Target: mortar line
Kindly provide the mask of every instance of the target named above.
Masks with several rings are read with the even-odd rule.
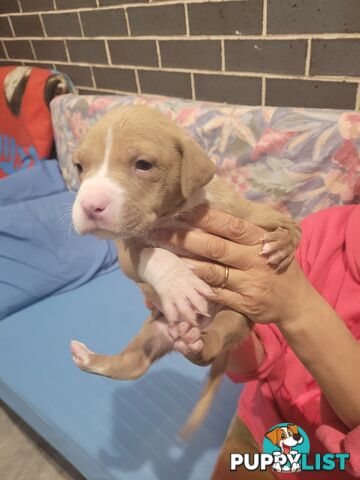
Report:
[[[94,88],[96,88],[96,82],[94,73],[93,68],[94,67],[90,66],[90,71],[92,83]]]
[[[35,60],[37,61],[37,58],[35,50],[33,44],[32,40],[29,41],[31,50]]]
[[[312,51],[312,39],[311,36],[308,40],[307,44],[307,48],[305,64],[305,74],[306,76],[310,76],[311,57]]]
[[[112,60],[112,58],[110,52],[109,45],[107,39],[105,39],[104,44],[105,42],[105,47],[107,58],[108,64],[112,66],[113,65]]]
[[[225,63],[225,46],[223,38],[221,41],[221,71],[225,72],[224,71],[226,70]]]
[[[131,31],[130,24],[129,20],[128,13],[127,9],[125,8],[124,12],[126,24],[127,31],[127,35],[130,36],[131,36]]]
[[[356,110],[360,110],[360,82],[358,85],[356,98],[355,107]]]
[[[64,41],[64,46],[68,62],[71,63],[71,61],[68,47],[67,42],[66,40],[62,40]]]
[[[186,36],[190,36],[189,16],[188,11],[188,4],[186,3],[184,3],[184,8],[185,20],[186,32]]]
[[[158,63],[158,67],[161,68],[162,68],[162,61],[161,56],[160,45],[159,40],[156,40],[156,48]]]
[[[3,49],[5,53],[5,58],[9,60],[10,60],[6,46],[4,41],[2,39],[1,41],[3,48]]]
[[[266,104],[266,77],[264,76],[262,76],[261,94],[261,106],[265,106]]]
[[[80,25],[81,37],[85,37],[84,31],[81,18],[80,13],[78,10],[77,15],[78,21]]]
[[[267,30],[268,12],[268,0],[263,0],[263,16],[262,31],[262,35],[265,36],[267,35]]]
[[[141,86],[139,77],[138,72],[137,68],[136,70],[135,68],[135,78],[137,90],[138,95],[139,94],[141,94]]]
[[[121,5],[114,5],[102,6],[101,9],[107,10],[116,9],[137,8],[143,8],[141,7],[151,8],[164,5],[179,5],[184,4],[184,0],[158,0],[155,2],[149,2],[145,1],[134,4],[135,3],[125,3]],[[93,7],[84,7],[76,8],[58,9],[55,0],[53,0],[54,4],[54,7],[56,7],[57,12],[65,13],[81,11],[89,11],[93,10]],[[44,10],[46,11],[40,10],[39,11],[23,12],[22,10],[19,12],[14,12],[10,14],[15,16],[22,15],[29,15],[41,13],[55,13],[50,11]],[[210,0],[192,0],[192,3],[208,3]],[[211,0],[212,3],[221,3],[225,0]],[[20,0],[17,0],[20,9],[21,7]],[[5,16],[9,14],[7,13],[5,14],[1,14],[0,16]]]
[[[193,35],[189,37],[185,35],[140,35],[132,36],[132,40],[160,40],[189,41],[189,39],[196,41],[207,40],[236,40],[240,42],[243,40],[255,40],[276,41],[287,40],[285,41],[305,40],[309,40],[309,34],[300,34],[298,35],[240,35]],[[312,40],[320,39],[327,40],[343,40],[360,39],[360,33],[355,34],[318,34],[310,36]],[[107,38],[107,39],[124,40],[128,39],[129,35],[103,35],[99,36],[84,36],[84,39],[89,40],[97,40]],[[3,36],[2,38],[7,40],[30,39],[41,39],[41,37],[21,36],[17,36],[16,38]],[[82,38],[78,36],[69,36],[65,38],[70,40]],[[63,39],[63,36],[51,36],[50,39]],[[50,12],[42,12],[46,14]]]
[[[315,75],[310,77],[310,78],[303,75],[292,75],[276,73],[255,72],[243,71],[245,72],[234,71],[206,70],[179,68],[173,68],[163,67],[162,71],[178,73],[217,75],[244,77],[260,78],[264,75],[268,78],[274,79],[293,80],[316,81],[339,83],[343,82],[359,84],[359,77],[330,76],[325,76]],[[111,68],[124,69],[132,69],[139,68],[142,70],[155,71],[159,71],[159,67],[154,67],[124,64],[120,65],[113,64]],[[67,62],[61,61],[57,61],[57,64],[80,66],[93,66],[99,68],[108,68],[110,65],[85,62],[75,62],[71,61]],[[33,59],[27,59],[9,58],[9,60],[24,62],[30,61]],[[35,60],[39,63],[49,63],[50,59],[46,60]]]
[[[45,27],[42,16],[42,14],[39,14],[40,22],[43,30],[44,38],[47,38],[48,37]]]
[[[16,37],[15,31],[13,26],[12,23],[10,16],[9,16],[8,20],[10,27],[13,37],[9,37],[12,38]]]
[[[114,94],[123,94],[127,95],[137,93],[132,91],[130,91],[116,90],[98,87],[93,88],[95,87],[81,86],[80,85],[76,87],[79,89],[84,89],[92,91],[93,89],[94,91],[98,90],[105,91],[103,92]]]
[[[192,71],[190,75],[191,85],[191,90],[192,100],[196,100],[196,96],[195,85],[194,73]]]

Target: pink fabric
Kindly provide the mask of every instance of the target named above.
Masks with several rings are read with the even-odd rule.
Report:
[[[266,357],[259,369],[243,377],[230,376],[236,382],[247,382],[239,400],[238,413],[248,426],[257,442],[261,447],[265,432],[274,425],[283,422],[290,422],[300,425],[309,435],[312,452],[350,453],[349,473],[329,472],[307,472],[290,475],[293,480],[314,478],[327,480],[331,478],[344,480],[354,478],[360,478],[360,425],[350,431],[337,417],[323,396],[317,384],[289,347],[275,325],[258,325],[254,328],[264,347]],[[297,253],[297,259],[308,278],[314,286],[337,312],[354,336],[360,340],[360,206],[350,205],[331,208],[317,213],[305,219],[302,224],[303,234]]]

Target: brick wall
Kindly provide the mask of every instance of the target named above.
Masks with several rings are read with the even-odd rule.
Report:
[[[0,0],[0,64],[15,63],[55,67],[71,76],[82,93],[98,92],[109,93],[151,93],[204,100],[255,105],[281,105],[360,109],[360,0],[152,0]]]

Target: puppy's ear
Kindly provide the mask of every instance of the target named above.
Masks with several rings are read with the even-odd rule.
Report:
[[[184,198],[186,199],[193,193],[208,183],[212,178],[215,173],[215,166],[200,145],[188,135],[184,135],[178,143],[178,146],[182,156],[181,177],[181,191]]]
[[[266,433],[265,437],[269,439],[274,445],[277,445],[278,441],[278,427]]]

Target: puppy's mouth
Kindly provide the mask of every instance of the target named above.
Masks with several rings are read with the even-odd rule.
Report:
[[[90,234],[95,236],[101,239],[105,239],[118,240],[123,238],[123,236],[116,232],[113,232],[109,230],[99,228],[95,228],[95,229],[90,230],[85,234]]]
[[[78,234],[85,235],[90,234],[102,239],[123,240],[130,239],[130,238],[146,236],[152,231],[154,226],[156,223],[156,218],[148,219],[138,218],[125,219],[118,223],[107,221],[95,221],[97,220],[86,221],[83,225],[75,227]]]

